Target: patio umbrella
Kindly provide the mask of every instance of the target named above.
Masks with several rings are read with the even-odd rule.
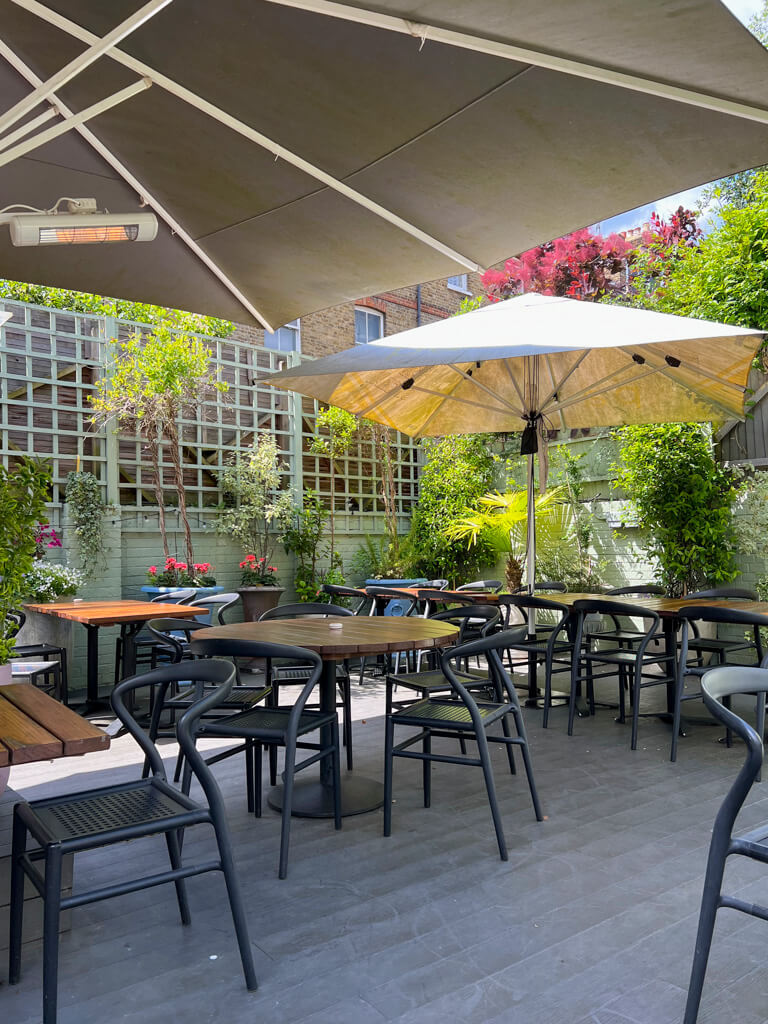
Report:
[[[376,0],[336,3],[325,0],[152,0],[141,8],[139,0],[0,0],[0,194],[2,207],[18,203],[49,210],[59,197],[94,197],[99,207],[123,214],[146,204],[162,220],[158,238],[147,244],[12,247],[7,228],[0,228],[0,276],[115,295],[276,326],[316,309],[406,285],[488,266],[545,240],[672,193],[768,160],[768,54],[718,0],[648,0],[608,4],[601,0],[539,0],[535,5],[498,0]],[[35,88],[37,103],[23,103]]]
[[[639,309],[527,293],[458,317],[453,317],[271,375],[262,382],[314,397],[414,436],[439,436],[450,433],[523,431],[522,452],[528,455],[528,512],[527,573],[531,589],[535,576],[534,452],[545,456],[544,432],[549,428],[563,429],[674,421],[716,421],[743,416],[748,373],[764,332]]]

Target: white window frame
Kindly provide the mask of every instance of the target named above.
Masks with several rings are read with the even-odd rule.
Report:
[[[355,344],[366,344],[383,338],[385,329],[385,314],[379,310],[364,306],[355,306],[354,312],[355,316],[354,332],[355,334]],[[366,317],[374,317],[380,322],[380,333],[377,338],[368,338],[364,341],[359,341],[357,337],[356,322],[358,312],[366,314]]]
[[[465,295],[470,295],[472,294],[468,287],[468,275],[466,274],[455,275],[448,278],[446,282],[446,285],[449,290],[455,291]]]
[[[300,319],[298,318],[279,327],[273,332],[264,331],[264,347],[274,351],[287,352],[291,351],[296,352],[301,352],[301,334]],[[278,345],[269,345],[268,338],[274,338],[283,330],[293,331],[294,347],[287,349],[282,348]]]

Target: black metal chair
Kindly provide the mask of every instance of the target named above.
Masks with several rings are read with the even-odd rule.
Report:
[[[536,696],[536,677],[539,664],[545,667],[544,708],[542,726],[548,728],[549,713],[553,701],[552,676],[571,671],[571,615],[569,606],[547,597],[538,597],[525,594],[500,595],[498,603],[504,617],[504,626],[508,640],[506,651],[510,671],[514,671],[513,652],[524,655],[527,663],[526,668],[529,678],[529,694]],[[528,618],[533,617],[534,632],[529,634]],[[519,622],[512,621],[515,614],[519,616]],[[541,622],[541,612],[548,620]],[[525,627],[521,632],[519,626],[524,623]]]
[[[199,597],[195,596],[192,602],[195,606],[209,609],[209,613],[210,625],[227,625],[224,616],[224,612],[236,606],[240,600],[240,595],[236,592],[223,592],[221,593]]]
[[[682,714],[682,703],[701,698],[701,693],[684,693],[685,677],[704,675],[712,667],[688,663],[688,656],[691,645],[699,642],[698,631],[694,632],[697,623],[706,622],[741,627],[741,632],[752,632],[752,641],[736,641],[733,646],[723,646],[712,652],[722,666],[735,653],[747,650],[754,652],[754,667],[760,666],[763,658],[761,628],[768,628],[768,616],[740,609],[736,600],[732,607],[725,608],[703,605],[684,606],[677,615],[681,626],[677,672],[670,760],[676,761]],[[730,746],[730,732],[726,738]]]
[[[174,664],[191,660],[190,642],[195,632],[209,628],[207,624],[188,619],[158,618],[147,622],[148,630],[156,645],[156,650],[164,656],[169,663]],[[160,696],[155,695],[154,690],[150,688],[150,717],[147,735],[153,744],[161,734],[161,718],[164,711],[170,714],[171,730],[164,735],[175,735],[175,722],[177,714],[185,710],[200,697],[197,688],[191,685],[166,687]],[[211,714],[218,715],[244,710],[270,697],[270,686],[241,684],[239,671],[234,664],[236,684]],[[174,776],[174,782],[179,782],[184,760],[183,751],[179,749]],[[149,771],[149,764],[145,761],[144,772]],[[251,795],[249,810],[253,810],[253,800]]]
[[[53,676],[53,691],[55,696],[65,704],[68,704],[68,676],[67,653],[66,648],[54,644],[39,642],[41,643],[15,644],[10,656],[12,667],[14,661],[34,662],[40,660],[44,662],[52,663],[51,659],[57,659],[59,666],[58,674],[54,669],[49,672],[43,671],[37,674],[46,679],[45,688],[49,688],[48,677]],[[25,611],[13,609],[6,615],[13,624],[13,636],[17,635],[26,622],[27,617]]]
[[[688,649],[696,656],[698,666],[704,666],[704,655],[710,655],[717,665],[726,663],[729,655],[737,651],[747,650],[753,647],[752,642],[744,638],[724,638],[717,636],[712,638],[700,636],[698,629],[693,622],[691,628],[693,635],[688,637]],[[758,594],[750,588],[725,586],[686,594],[686,600],[713,599],[721,599],[735,602],[742,601],[758,601]]]
[[[135,653],[135,667],[147,665],[152,669],[157,667],[158,659],[163,657],[162,649],[158,645],[157,639],[141,626],[137,634],[131,637]],[[120,633],[115,642],[114,684],[118,683],[124,674],[125,651],[129,638],[137,626],[133,623],[125,623],[120,628]],[[159,594],[149,600],[151,604],[172,605],[189,603],[196,595],[196,588],[182,588],[167,594]]]
[[[453,694],[450,682],[437,664],[432,664],[425,670],[395,674],[387,673],[386,681],[385,714],[389,715],[395,707],[399,709],[426,697],[441,693]],[[434,621],[442,621],[457,625],[456,645],[487,635],[497,627],[501,619],[500,609],[487,605],[470,605],[436,612],[429,618]],[[496,687],[496,681],[490,678],[487,671],[471,675],[465,667],[465,671],[457,673],[463,684],[471,690],[492,688],[496,701],[502,701],[503,695]],[[400,685],[409,693],[405,699],[394,700],[394,692]],[[426,652],[434,663],[439,653],[434,648]]]
[[[308,677],[295,703],[289,707],[259,705],[238,714],[222,718],[207,718],[201,722],[197,735],[202,736],[245,741],[247,785],[254,793],[254,814],[260,818],[262,811],[262,753],[265,746],[272,750],[282,747],[285,752],[283,780],[281,839],[279,861],[279,878],[284,879],[287,874],[294,776],[304,769],[326,759],[331,759],[334,799],[334,821],[336,829],[341,829],[340,756],[337,712],[307,709],[308,701],[321,676],[323,662],[316,653],[299,647],[224,638],[192,640],[191,649],[195,655],[206,658],[231,657],[281,659],[293,665],[305,663],[309,670]],[[207,764],[213,764],[244,749],[238,746],[208,759]],[[299,738],[320,730],[321,742],[313,743]],[[313,752],[300,763],[296,763],[296,749],[306,749]],[[330,730],[331,743],[322,743],[322,731]],[[184,790],[188,788],[189,772],[185,766]]]
[[[364,589],[355,588],[341,585],[323,584],[321,588],[322,593],[327,594],[331,599],[334,604],[339,605],[339,598],[353,602],[357,602],[352,609],[354,614],[359,615],[366,613],[369,601],[369,597]]]
[[[20,979],[25,878],[38,890],[44,902],[43,950],[43,1023],[55,1024],[57,1013],[59,922],[61,912],[71,908],[163,884],[174,882],[182,923],[187,926],[191,921],[184,879],[209,871],[223,872],[248,990],[257,988],[246,915],[236,871],[222,795],[208,767],[194,746],[200,720],[227,697],[235,674],[230,664],[207,661],[162,667],[146,675],[127,678],[110,695],[115,713],[145,754],[151,765],[150,778],[80,791],[73,794],[18,804],[14,807],[10,919],[9,982],[16,985]],[[190,768],[202,786],[205,802],[197,802],[168,783],[160,754],[128,711],[124,698],[145,686],[168,687],[190,677],[206,694],[187,709],[177,725],[178,738]],[[64,856],[154,835],[166,837],[170,868],[68,896],[61,895],[62,860]],[[183,864],[180,838],[183,830],[202,823],[213,826],[218,854],[195,864]],[[27,853],[28,834],[40,845]],[[44,874],[35,864],[44,861]]]
[[[660,626],[660,618],[657,613],[643,606],[632,605],[606,598],[574,601],[571,609],[577,616],[572,655],[571,688],[569,702],[568,735],[572,735],[576,711],[576,699],[582,684],[586,680],[589,714],[595,713],[594,680],[617,676],[619,696],[619,723],[626,720],[626,690],[629,690],[632,708],[631,750],[636,750],[640,712],[640,697],[643,690],[655,686],[671,684],[676,678],[676,659],[673,653],[655,650]],[[609,647],[595,646],[585,642],[588,638],[584,623],[591,615],[628,617],[641,620],[647,625],[639,643],[628,648],[617,643]],[[661,675],[649,675],[649,669],[662,670]]]
[[[768,823],[738,836],[733,835],[736,819],[751,788],[761,770],[763,759],[763,736],[766,695],[768,691],[768,671],[764,668],[726,666],[710,669],[702,678],[702,694],[705,705],[712,716],[745,742],[746,757],[715,818],[706,871],[694,955],[683,1024],[696,1024],[698,1016],[717,912],[721,908],[733,909],[768,921],[768,907],[727,895],[722,892],[724,871],[728,857],[738,855],[768,865]],[[736,694],[756,694],[758,699],[758,731],[724,705]]]
[[[548,581],[538,581],[534,583],[534,593],[563,593],[567,592],[567,587],[565,583],[557,581]],[[528,585],[523,585],[511,592],[514,594],[529,594],[529,589]]]
[[[260,617],[259,621],[279,619],[309,617],[350,616],[356,614],[348,608],[326,603],[298,603],[277,606],[264,612]],[[351,689],[351,679],[348,660],[336,665],[336,679],[340,697],[337,706],[343,709],[342,737],[346,753],[347,770],[353,770]],[[268,658],[266,669],[266,685],[272,688],[273,703],[279,705],[279,691],[281,685],[303,685],[309,677],[310,671],[307,665],[275,664]],[[271,779],[274,785],[274,768]]]
[[[498,580],[478,580],[476,581],[464,584],[456,588],[457,592],[468,591],[487,591],[496,592],[500,591],[503,585],[502,581]]]
[[[641,642],[645,632],[635,629],[631,622],[627,623],[626,616],[611,615],[612,627],[591,632],[593,640],[617,642],[620,646],[629,646]],[[633,597],[637,598],[665,596],[664,588],[653,584],[639,584],[607,589],[604,594],[605,598],[620,597]],[[659,643],[663,639],[660,634]]]
[[[429,697],[389,714],[386,719],[385,756],[384,835],[391,835],[393,776],[393,758],[398,757],[417,759],[423,762],[422,781],[425,807],[431,806],[431,761],[482,767],[501,860],[508,860],[508,855],[497,801],[489,747],[490,742],[506,744],[511,773],[516,773],[512,747],[520,746],[536,818],[541,821],[543,817],[535,785],[522,713],[512,681],[505,670],[501,657],[506,641],[503,632],[452,648],[441,656],[441,669],[458,699]],[[478,654],[486,656],[490,676],[506,700],[493,702],[477,701],[461,680],[453,665]],[[434,737],[477,742],[478,756],[454,755],[436,752],[431,748]],[[394,735],[397,726],[405,726],[419,731],[395,746]],[[502,735],[490,734],[489,729],[498,722],[502,729]],[[516,735],[512,736],[509,720],[514,720]],[[409,749],[419,742],[422,748],[418,751]]]

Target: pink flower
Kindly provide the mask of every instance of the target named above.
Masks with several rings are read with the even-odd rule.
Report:
[[[176,562],[175,567],[180,570],[184,571],[188,568],[186,563]]]
[[[256,559],[255,560],[255,555],[251,554],[250,554],[246,556],[246,561],[250,562],[254,562]]]
[[[268,570],[272,572],[276,572],[277,571],[277,567],[273,566],[267,566]]]
[[[152,574],[157,574],[157,570],[158,571],[156,566],[150,566],[148,571]]]

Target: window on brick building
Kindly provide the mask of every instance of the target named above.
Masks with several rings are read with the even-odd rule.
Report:
[[[355,318],[355,344],[364,344],[382,338],[384,334],[384,313],[366,308],[356,307],[354,312]]]
[[[459,275],[452,276],[447,279],[447,286],[449,289],[461,292],[465,294],[470,294],[468,287],[468,274],[461,274]]]
[[[284,352],[301,351],[300,336],[300,320],[296,319],[272,332],[265,331],[264,338],[264,347]]]

